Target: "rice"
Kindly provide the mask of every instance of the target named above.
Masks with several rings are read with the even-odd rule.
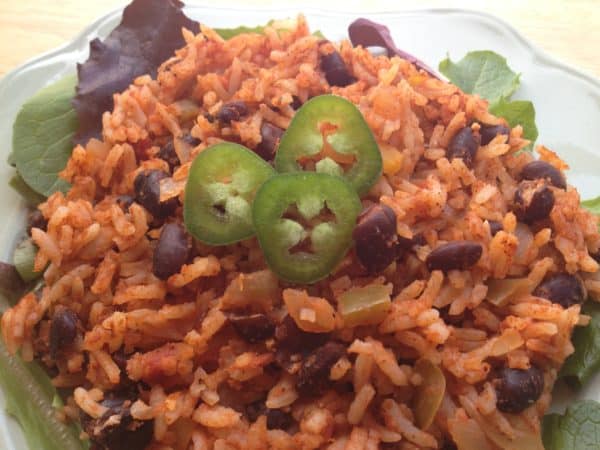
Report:
[[[579,276],[591,297],[600,298],[598,264],[592,256],[600,249],[597,219],[581,207],[576,189],[552,189],[555,200],[549,219],[533,227],[518,221],[511,207],[522,167],[533,160],[519,126],[481,146],[471,168],[461,159],[447,159],[448,147],[456,133],[467,127],[478,134],[482,124],[505,124],[487,111],[487,102],[431,77],[399,57],[376,56],[344,41],[338,47],[312,36],[302,15],[294,22],[266,27],[264,35],[244,34],[225,41],[205,25],[197,36],[184,29],[187,45],[161,66],[156,77],[140,76],[125,92],[115,94],[115,107],[103,115],[103,136],[75,148],[62,175],[73,186],[67,194],[55,193],[38,207],[48,222],[47,229],[33,228],[30,235],[39,249],[34,268],[44,271],[45,288],[28,294],[2,316],[2,335],[11,354],[20,351],[25,360],[40,359],[52,370],[54,386],[74,388],[65,417],[78,408],[90,419],[104,421],[113,400],[127,387],[126,409],[141,428],[149,431],[149,448],[181,450],[300,449],[360,450],[441,448],[451,440],[485,450],[510,449],[525,441],[540,449],[539,428],[559,366],[574,349],[570,339],[573,328],[586,322],[578,304],[565,307],[537,296],[534,291],[550,273],[565,272]],[[231,140],[255,149],[262,142],[261,127],[265,122],[285,130],[295,114],[293,103],[326,93],[346,97],[359,108],[378,142],[383,162],[383,174],[363,200],[364,207],[377,203],[391,207],[397,218],[397,235],[414,243],[411,250],[376,276],[364,272],[351,251],[328,278],[308,287],[281,282],[269,269],[255,238],[219,248],[194,242],[192,256],[165,281],[153,275],[153,257],[163,224],[136,202],[122,208],[120,201],[133,194],[136,175],[152,168],[170,173],[160,181],[160,201],[181,201],[192,160],[209,145]],[[534,365],[543,369],[546,383],[538,401],[518,415],[499,411],[494,378],[498,366],[525,370]],[[360,327],[345,327],[337,305],[339,296],[351,289],[371,285],[390,286],[392,308],[380,322]],[[482,257],[471,270],[428,271],[426,261],[443,243],[467,239],[482,245]],[[431,382],[430,374],[418,372],[415,362],[424,357],[432,362],[447,381],[440,407],[426,428],[418,424],[417,393]],[[53,358],[47,356],[51,325],[61,308],[72,309],[80,319],[77,341]],[[319,63],[322,53],[337,50],[357,81],[345,87],[329,86]],[[272,327],[263,339],[248,338],[232,317],[267,316]],[[227,124],[214,120],[225,103],[243,100],[249,114]],[[180,165],[172,170],[158,153],[171,138]],[[562,171],[568,167],[553,151],[539,145],[539,157]],[[179,205],[164,221],[183,223]],[[85,430],[101,443],[102,426]]]

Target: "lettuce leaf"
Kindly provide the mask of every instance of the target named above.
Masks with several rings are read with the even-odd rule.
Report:
[[[265,25],[261,25],[253,27],[244,26],[240,26],[235,28],[215,28],[214,31],[218,34],[224,39],[227,40],[231,38],[240,34],[247,33],[263,34],[265,27],[271,24],[274,21],[272,20]]]
[[[57,402],[58,397],[55,389],[52,385],[48,376],[36,363],[25,363],[17,356],[10,355],[1,339],[0,341],[0,384],[6,399],[6,409],[21,425],[30,450],[84,450],[89,448],[89,443],[79,439],[79,429],[75,426],[68,426],[58,420],[54,406]]]
[[[546,450],[597,450],[600,434],[600,403],[590,400],[575,403],[568,407],[563,415],[555,414],[551,414],[544,417],[542,431],[542,435],[544,446]]]
[[[462,60],[455,63],[448,57],[439,64],[439,70],[465,92],[479,95],[493,104],[503,98],[509,98],[520,85],[520,75],[510,69],[505,58],[494,52],[486,50],[469,52]]]
[[[23,105],[13,125],[13,136],[11,161],[15,163],[19,175],[28,187],[42,196],[48,196],[57,191],[66,192],[70,185],[58,177],[58,173],[65,167],[72,150],[72,140],[78,125],[77,116],[71,104],[71,100],[75,93],[76,77],[72,75],[63,78],[39,91]]]
[[[573,333],[572,342],[575,348],[575,352],[568,357],[561,369],[559,376],[563,377],[569,384],[579,388],[588,381],[600,368],[600,304],[590,301],[585,304],[582,312],[591,316],[591,321],[586,327],[577,327]]]
[[[455,63],[449,57],[439,63],[439,69],[451,82],[459,87],[466,93],[479,95],[488,101],[490,112],[497,116],[505,118],[511,127],[518,125],[523,126],[523,134],[525,138],[531,141],[530,149],[539,135],[535,120],[535,109],[531,101],[521,100],[510,101],[511,97],[520,86],[520,76],[509,67],[505,58],[489,50],[469,52],[463,59]]]
[[[348,32],[351,43],[355,46],[360,45],[364,47],[380,47],[385,48],[389,57],[396,55],[410,62],[420,69],[424,70],[434,77],[439,79],[439,75],[424,62],[412,55],[398,48],[393,40],[389,29],[386,25],[364,18],[358,18],[348,26]]]
[[[104,41],[95,38],[90,44],[90,55],[87,61],[78,65],[78,77],[77,94],[73,102],[79,121],[79,126],[75,139],[75,143],[84,144],[92,137],[100,137],[102,129],[102,114],[113,109],[113,93],[124,91],[136,77],[145,74],[156,75],[157,69],[162,63],[172,56],[174,51],[186,45],[181,32],[183,27],[195,33],[199,32],[199,23],[186,17],[182,10],[183,3],[178,0],[134,0],[124,9],[121,22],[108,36]]]
[[[600,196],[595,198],[586,200],[581,202],[581,205],[587,209],[594,214],[600,216]]]
[[[494,115],[505,118],[511,127],[521,125],[523,129],[523,134],[525,138],[533,142],[538,138],[538,130],[535,121],[535,117],[536,115],[533,103],[529,101],[523,100],[508,101],[503,97],[497,102],[491,105],[489,109]]]

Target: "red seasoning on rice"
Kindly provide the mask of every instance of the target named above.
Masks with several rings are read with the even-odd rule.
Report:
[[[184,31],[186,45],[160,67],[155,79],[145,75],[115,97],[114,109],[103,114],[103,141],[93,139],[75,149],[62,176],[73,185],[67,194],[55,193],[38,207],[49,225],[30,234],[39,249],[34,268],[45,269],[43,290],[25,296],[2,316],[2,334],[10,352],[40,359],[50,368],[56,385],[71,388],[86,433],[99,447],[107,449],[111,433],[120,433],[133,450],[396,449],[458,448],[543,450],[539,425],[560,365],[574,349],[570,340],[574,326],[585,321],[579,312],[586,293],[600,295],[593,255],[600,247],[597,219],[581,207],[577,190],[560,182],[565,165],[552,150],[541,147],[539,153],[555,178],[537,178],[533,154],[522,151],[528,144],[519,127],[492,137],[485,126],[506,124],[487,110],[487,102],[434,77],[398,56],[377,56],[344,40],[337,45],[310,34],[304,17],[268,25],[263,34],[246,33],[224,40],[205,25],[197,35]],[[281,137],[302,104],[325,93],[345,98],[359,110],[381,153],[382,173],[361,199],[363,214],[352,246],[329,275],[312,285],[282,281],[270,267],[256,237],[218,247],[199,242],[186,232],[182,208],[192,161],[210,146],[224,141],[239,143],[272,161]],[[356,159],[338,152],[332,139],[319,154],[300,157],[304,170],[342,170]],[[321,202],[314,215],[299,201],[281,220],[316,228],[314,219],[328,214],[330,227],[333,207]],[[214,204],[213,216],[248,206],[223,202]],[[296,234],[297,253],[310,253],[303,236]],[[66,308],[73,323],[71,329],[59,321]],[[219,189],[229,189],[233,179],[221,179]],[[172,256],[175,247],[189,253]]]

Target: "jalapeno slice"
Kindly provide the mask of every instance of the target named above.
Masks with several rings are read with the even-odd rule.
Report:
[[[343,258],[352,241],[352,232],[358,215],[361,209],[361,202],[352,186],[341,178],[328,174],[308,172],[277,175],[267,180],[257,192],[252,209],[254,227],[262,250],[268,265],[281,278],[296,283],[312,283],[327,276]]]
[[[186,184],[183,213],[186,228],[196,239],[211,245],[225,245],[248,238],[254,234],[251,209],[254,196],[257,190],[264,181],[274,174],[273,168],[249,149],[234,143],[219,143],[204,150],[196,157],[191,166]]]
[[[382,169],[382,158],[376,141],[367,123],[356,106],[344,98],[332,95],[321,95],[306,102],[296,113],[288,128],[282,136],[275,158],[275,167],[278,172],[291,172],[309,170],[343,176],[356,190],[361,195],[365,194],[380,176]]]

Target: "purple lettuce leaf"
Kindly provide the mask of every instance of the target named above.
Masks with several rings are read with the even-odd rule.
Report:
[[[416,67],[425,71],[434,77],[440,79],[439,74],[433,69],[417,58],[397,48],[392,38],[388,27],[384,25],[365,18],[359,18],[350,24],[348,28],[349,37],[353,45],[360,45],[364,47],[369,47],[373,46],[385,48],[389,57],[396,55],[414,64]]]
[[[145,74],[156,75],[157,68],[177,50],[185,45],[181,31],[184,27],[194,32],[199,31],[199,23],[186,17],[182,10],[183,3],[178,0],[135,0],[125,8],[121,22],[104,41],[95,38],[90,44],[90,56],[86,62],[77,66],[79,82],[77,89],[77,94],[72,103],[78,115],[79,129],[73,141],[77,144],[85,144],[92,137],[100,138],[102,127],[102,114],[106,111],[111,111],[113,107],[113,93],[124,91],[136,77]]]

